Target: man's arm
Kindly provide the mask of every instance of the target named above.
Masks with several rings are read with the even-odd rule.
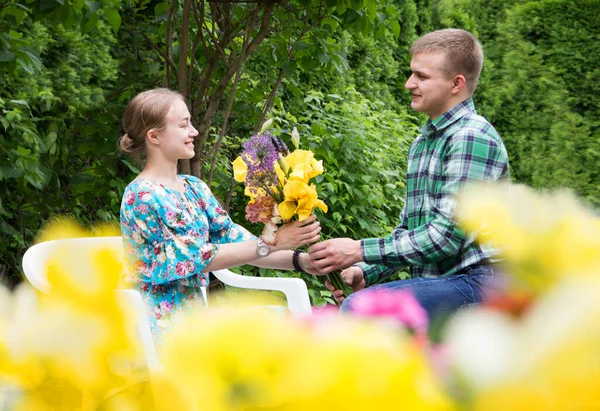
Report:
[[[382,265],[396,269],[408,265],[421,266],[436,262],[458,253],[472,242],[457,228],[452,218],[456,204],[455,195],[463,184],[468,181],[496,180],[507,171],[508,160],[503,145],[489,136],[474,129],[466,129],[455,134],[449,144],[448,150],[443,159],[443,178],[426,224],[410,230],[403,226],[397,226],[389,236],[382,238],[373,238],[357,241],[350,239],[332,239],[313,245],[309,250],[312,264],[324,274],[362,261],[372,265]],[[389,271],[385,270],[381,273],[387,275]],[[374,269],[373,279],[377,270]]]
[[[332,271],[341,269],[363,261],[360,241],[347,238],[340,238],[336,239],[330,239],[314,245],[308,249],[311,264],[323,274],[326,274]],[[386,278],[398,270],[398,267],[389,267],[379,264],[372,265],[361,263],[360,268],[364,272],[366,284],[371,285]],[[406,219],[406,204],[400,215],[400,223],[394,230],[407,230]]]
[[[365,239],[361,241],[362,261],[371,264],[382,264],[386,266],[395,267],[410,265],[419,266],[430,264],[459,253],[472,242],[456,225],[452,218],[456,205],[455,196],[464,183],[474,181],[497,180],[507,169],[508,160],[503,145],[487,135],[468,128],[459,132],[452,137],[446,154],[443,159],[443,176],[438,194],[425,224],[410,230],[396,228],[388,237]]]

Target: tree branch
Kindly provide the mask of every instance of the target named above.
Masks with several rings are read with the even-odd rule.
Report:
[[[235,95],[237,88],[241,75],[241,71],[242,65],[240,65],[235,77],[235,78],[230,95],[227,107],[224,115],[224,119],[218,139],[213,149],[211,165],[207,183],[209,186],[212,180],[216,163],[216,160],[223,140],[228,128],[228,121],[230,116],[233,103],[235,99]]]
[[[158,52],[165,61],[171,68],[173,72],[177,72],[177,69],[174,63],[165,53],[162,49],[161,49],[155,44],[153,42],[145,33],[141,32],[139,32],[145,40],[146,39],[153,49]]]
[[[183,8],[181,31],[179,43],[180,46],[179,51],[179,60],[178,83],[180,93],[187,99],[187,85],[186,81],[187,75],[187,58],[188,52],[189,30],[189,25],[191,6],[192,0],[185,0]]]

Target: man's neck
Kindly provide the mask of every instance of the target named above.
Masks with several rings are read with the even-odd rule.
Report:
[[[466,95],[462,94],[462,95],[456,97],[449,100],[448,101],[446,105],[440,110],[438,112],[434,113],[431,115],[429,115],[429,120],[433,121],[459,104],[472,97],[472,94]]]

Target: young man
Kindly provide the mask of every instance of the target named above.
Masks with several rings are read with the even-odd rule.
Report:
[[[432,317],[444,311],[454,310],[463,305],[480,302],[482,287],[493,274],[494,251],[478,245],[456,227],[453,217],[455,206],[455,195],[464,183],[470,181],[494,181],[508,176],[508,160],[506,150],[499,135],[486,119],[476,113],[472,99],[483,64],[483,51],[477,39],[469,32],[457,29],[446,29],[432,32],[418,39],[410,49],[412,74],[405,85],[412,95],[411,107],[416,111],[426,113],[429,118],[409,150],[406,201],[400,217],[400,223],[388,237],[357,240],[346,238],[332,239],[310,246],[309,251],[311,263],[323,274],[345,268],[341,275],[356,293],[345,299],[340,291],[327,284],[338,301],[343,301],[342,310],[351,311],[353,300],[357,295],[382,289],[408,288],[412,290],[419,301]],[[411,279],[373,285],[406,266],[410,267]]]

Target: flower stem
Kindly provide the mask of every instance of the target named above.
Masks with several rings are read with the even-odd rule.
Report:
[[[352,292],[352,291],[345,282],[341,276],[340,272],[335,271],[328,274],[326,276],[329,282],[333,285],[336,290],[341,290],[343,293],[344,297],[345,297],[349,296]]]

